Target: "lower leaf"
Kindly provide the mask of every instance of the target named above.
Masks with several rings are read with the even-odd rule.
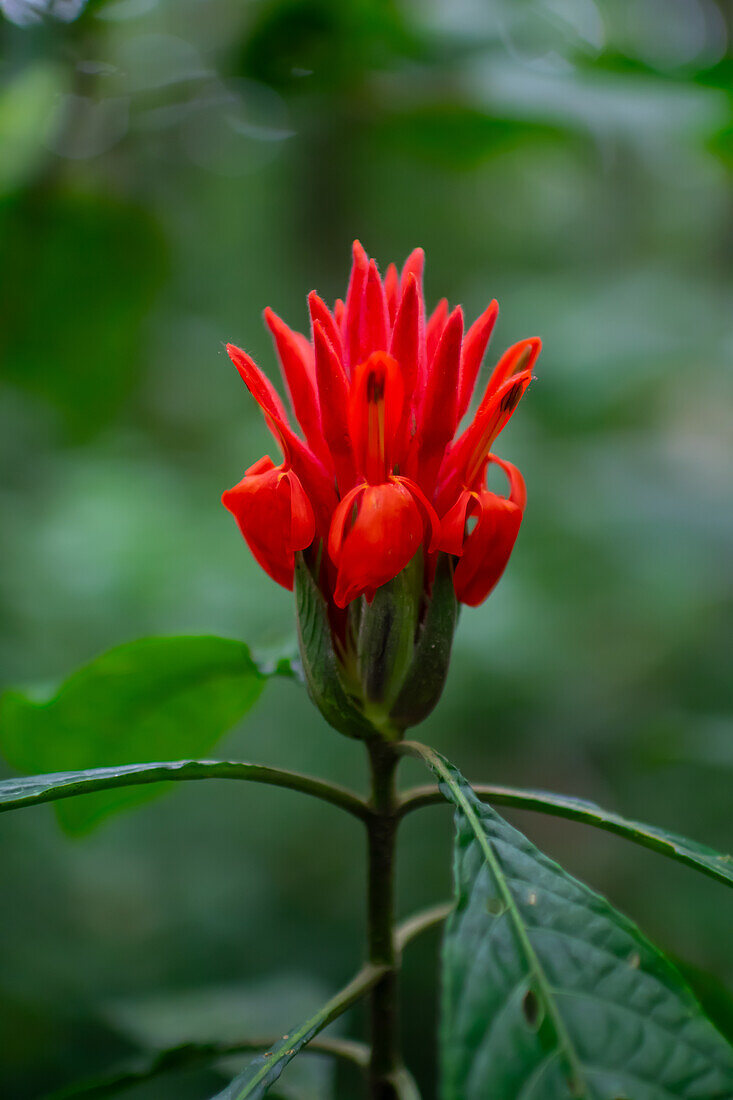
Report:
[[[439,779],[443,794],[456,806],[455,884],[458,903],[447,925],[444,942],[441,1039],[442,1100],[678,1100],[729,1100],[733,1095],[733,1049],[707,1019],[677,970],[632,924],[600,896],[565,872],[478,798],[458,771],[430,749],[420,751]]]

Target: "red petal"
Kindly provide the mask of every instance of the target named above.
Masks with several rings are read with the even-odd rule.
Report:
[[[362,483],[356,486],[347,493],[339,503],[333,514],[328,534],[327,548],[329,556],[334,563],[338,565],[345,536],[346,525],[352,521],[352,511],[360,495],[364,492],[366,485]]]
[[[305,549],[310,546],[315,537],[315,518],[309,499],[298,478],[293,472],[284,474],[278,491],[282,492],[286,482],[289,487],[291,521],[290,544],[293,551]]]
[[[423,248],[416,248],[410,254],[406,260],[401,273],[400,287],[403,294],[410,275],[414,275],[420,291],[422,293],[423,276],[425,255]]]
[[[295,415],[302,428],[310,447],[327,466],[330,460],[323,442],[312,358],[312,350],[303,336],[293,332],[269,307],[264,310],[265,321],[273,336],[282,371],[290,396]]]
[[[414,453],[408,465],[408,474],[419,483],[428,496],[432,496],[445,449],[452,438],[456,428],[457,406],[457,391],[460,367],[463,326],[463,316],[461,308],[457,307],[449,318],[437,349],[434,362],[429,368],[424,400],[419,416]]]
[[[361,495],[358,511],[352,527],[343,538],[343,530],[353,507],[355,494],[348,494],[339,506],[333,520],[332,531],[341,532],[332,540],[338,544],[338,572],[333,601],[341,608],[363,593],[370,593],[393,578],[404,569],[422,544],[424,531],[424,522],[412,493],[402,483],[390,482],[384,484],[359,487]]]
[[[312,327],[319,321],[326,336],[340,360],[343,362],[343,347],[339,327],[333,315],[325,303],[316,292],[312,290],[308,297],[308,301]]]
[[[233,344],[227,344],[226,349],[229,356],[239,373],[248,389],[262,410],[276,420],[288,424],[287,414],[279,396],[269,380],[253,361],[250,356]]]
[[[376,352],[356,368],[351,387],[349,410],[349,429],[358,469],[368,482],[377,483],[386,481],[392,470],[398,429],[402,418],[404,394],[401,373],[397,362],[385,352]]]
[[[497,455],[489,454],[487,462],[498,465],[502,469],[506,476],[509,484],[509,489],[508,500],[515,504],[523,511],[526,505],[526,485],[523,476],[518,468],[511,463],[501,459]]]
[[[396,318],[391,341],[390,352],[400,365],[406,397],[410,407],[414,407],[421,370],[420,356],[424,325],[418,284],[414,275],[410,275],[404,290]]]
[[[388,307],[390,325],[393,325],[397,311],[399,300],[399,291],[400,281],[398,272],[395,264],[390,262],[385,273],[384,284],[384,289]]]
[[[343,325],[344,329],[344,348],[347,372],[351,373],[358,362],[361,317],[363,305],[363,300],[368,268],[368,258],[360,242],[356,239],[353,244],[353,262],[345,305]]]
[[[476,494],[469,491],[462,491],[454,505],[442,519],[438,549],[455,556],[460,556],[463,552],[467,521],[470,507],[476,501]]]
[[[482,315],[475,321],[468,331],[463,344],[458,407],[458,423],[462,419],[468,408],[486,349],[499,311],[497,302],[493,300]]]
[[[408,478],[403,476],[395,475],[392,480],[405,486],[410,492],[420,508],[429,531],[429,537],[427,545],[428,552],[432,553],[437,550],[440,533],[440,521],[432,505],[417,484]]]
[[[473,420],[458,439],[447,458],[441,473],[441,503],[455,491],[458,485],[472,486],[483,468],[493,442],[507,424],[532,379],[531,371],[527,370],[506,380],[499,389],[480,405]]]
[[[324,331],[320,321],[314,321],[314,339],[317,380],[321,407],[321,415],[324,438],[332,456],[339,488],[342,493],[350,489],[356,480],[356,468],[348,424],[349,396],[349,384],[342,363]]]
[[[384,290],[375,261],[371,259],[368,269],[361,322],[359,362],[363,362],[372,352],[388,351],[389,329],[388,307]]]
[[[472,533],[466,537],[463,553],[455,566],[454,583],[457,598],[462,602],[471,606],[477,606],[489,595],[499,580],[507,564],[516,540],[522,520],[522,510],[516,505],[485,490],[480,495],[478,522]]]
[[[259,473],[247,474],[240,483],[223,494],[222,502],[233,515],[255,559],[272,578],[286,588],[293,588],[293,551],[311,545],[315,532],[313,512],[308,498],[295,474],[280,467],[272,467]],[[261,467],[265,459],[256,465]]]
[[[429,369],[434,357],[441,336],[447,320],[449,311],[448,302],[446,298],[442,298],[434,310],[427,322],[426,329],[426,354],[428,369]]]
[[[540,338],[530,338],[519,342],[509,348],[501,357],[490,378],[481,405],[485,404],[502,384],[513,375],[532,370],[541,350],[542,344]]]

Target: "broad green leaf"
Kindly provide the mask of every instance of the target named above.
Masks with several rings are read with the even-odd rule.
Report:
[[[172,756],[193,756],[205,753],[251,708],[262,690],[266,678],[243,642],[210,636],[192,637],[147,638],[114,648],[72,674],[58,689],[39,701],[17,691],[7,691],[0,700],[0,750],[14,768],[25,773],[55,773],[149,761]],[[152,792],[136,786],[58,803],[57,812],[62,825],[71,833],[83,832],[110,813],[148,798]]]
[[[733,1093],[733,1051],[708,1020],[676,969],[606,900],[570,876],[477,797],[460,773],[438,754],[426,749],[421,753],[439,778],[442,792],[456,807],[455,879],[457,902],[444,938],[441,1049],[443,1100],[635,1100],[729,1100]]]

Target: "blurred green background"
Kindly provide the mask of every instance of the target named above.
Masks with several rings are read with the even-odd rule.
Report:
[[[476,778],[569,791],[731,851],[733,587],[733,387],[730,7],[708,0],[93,0],[2,0],[0,22],[0,465],[0,678],[5,685],[54,681],[108,646],[145,634],[214,632],[273,647],[293,636],[291,597],[261,575],[218,498],[273,443],[222,347],[232,339],[273,373],[275,360],[259,314],[267,303],[302,329],[309,288],[331,299],[344,292],[353,236],[383,264],[425,246],[427,298],[461,302],[473,318],[494,295],[502,308],[489,359],[518,338],[539,334],[545,345],[534,384],[497,450],[522,468],[530,490],[525,522],[507,575],[485,606],[462,614],[446,696],[420,734]],[[359,825],[288,791],[187,783],[79,840],[64,838],[47,806],[0,821],[0,1095],[25,1100],[153,1044],[283,1031],[345,981],[362,958],[363,854]],[[632,916],[658,944],[692,968],[722,1027],[733,1023],[721,986],[733,984],[732,904],[721,886],[607,835],[554,820],[512,815],[531,837]],[[221,744],[220,754],[308,770],[362,786],[362,751],[324,726],[297,684],[273,680],[253,714]],[[438,807],[408,820],[401,839],[400,913],[449,895],[450,811]],[[437,935],[413,947],[406,959],[404,1027],[407,1056],[428,1100],[433,1096]],[[310,1057],[293,1064],[278,1084],[279,1096],[356,1098],[355,1079]],[[225,1080],[214,1071],[161,1080],[130,1095],[142,1100],[204,1100]],[[360,1034],[358,1013],[343,1028]]]

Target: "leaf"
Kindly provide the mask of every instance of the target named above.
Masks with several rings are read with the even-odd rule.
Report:
[[[171,762],[153,762],[105,768],[28,776],[0,782],[0,813],[6,811],[94,792],[141,785],[212,778],[257,782],[307,793],[347,811],[362,820],[368,820],[372,811],[364,801],[347,789],[300,773],[241,761],[182,760]]]
[[[503,805],[552,815],[600,828],[675,860],[703,873],[729,886],[733,886],[733,856],[716,851],[708,846],[661,828],[626,818],[605,809],[590,801],[543,791],[480,784],[472,788],[479,797],[496,805]],[[435,800],[433,788],[419,788],[403,797],[401,808],[403,814]]]
[[[211,1100],[260,1100],[279,1077],[286,1066],[299,1051],[324,1028],[365,994],[384,974],[388,968],[366,964],[351,982],[317,1012],[298,1027],[287,1033],[268,1051],[256,1058],[222,1091]]]
[[[43,190],[24,194],[0,205],[0,277],[4,290],[0,304],[0,362],[4,379],[42,398],[57,408],[72,439],[88,439],[105,425],[134,390],[140,375],[143,329],[167,268],[167,250],[160,228],[150,214],[136,206],[96,195]]]
[[[44,143],[48,125],[48,120],[61,92],[67,87],[67,77],[62,66],[40,61],[23,67],[5,84],[0,93],[0,147],[3,151],[0,167],[0,194],[6,194],[27,181],[49,155]]]
[[[210,636],[192,637],[181,636],[143,639],[114,648],[73,673],[55,692],[40,701],[16,691],[7,691],[0,699],[0,749],[13,767],[24,773],[61,772],[150,761],[173,755],[180,756],[205,754],[252,706],[261,693],[266,678],[243,642]],[[108,814],[150,798],[155,792],[134,787],[61,802],[56,808],[62,826],[72,833],[84,832]]]
[[[420,752],[439,778],[442,792],[455,805],[457,833],[454,865],[457,902],[444,936],[441,1044],[442,1100],[578,1100],[729,1100],[733,1092],[733,1050],[713,1027],[675,968],[608,902],[565,872],[478,798],[458,771],[431,749]]]
[[[417,107],[384,114],[376,128],[377,135],[390,148],[417,158],[433,166],[457,172],[475,169],[502,151],[515,149],[525,143],[555,143],[569,140],[571,136],[563,127],[513,118],[503,118],[457,102],[428,102]]]

